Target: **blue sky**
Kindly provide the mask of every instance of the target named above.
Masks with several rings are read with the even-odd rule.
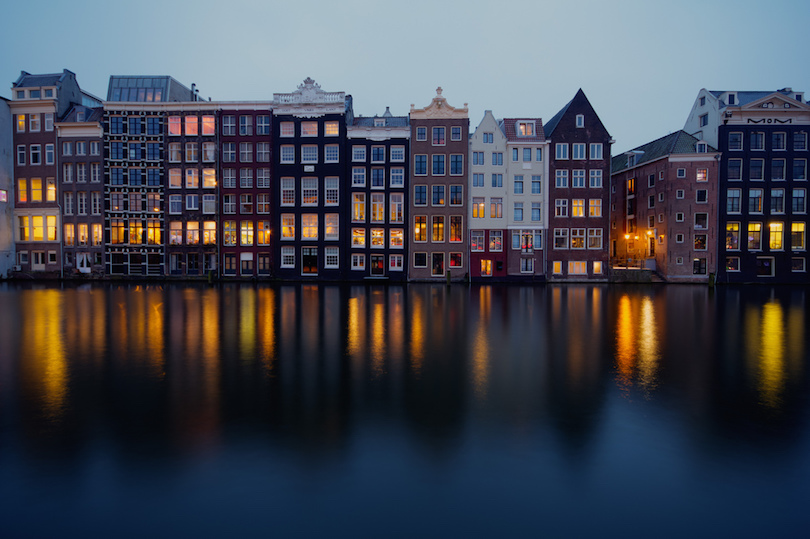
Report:
[[[451,106],[469,104],[471,128],[477,126],[487,108],[497,117],[538,116],[548,121],[582,87],[616,142],[612,151],[616,154],[681,128],[699,89],[772,90],[788,86],[810,94],[806,26],[810,19],[810,2],[775,0],[769,2],[669,1],[516,1],[504,2],[421,0],[276,1],[228,0],[110,2],[93,0],[72,2],[48,1],[20,2],[4,7],[5,26],[0,35],[0,77],[6,77],[0,95],[9,98],[11,84],[23,69],[32,73],[59,72],[65,67],[75,72],[83,89],[104,98],[110,74],[170,75],[187,85],[197,83],[202,96],[216,100],[271,99],[273,92],[292,92],[305,77],[312,77],[327,91],[346,91],[354,96],[355,114],[374,115],[389,106],[394,114],[407,115],[411,104],[427,106],[439,85]]]

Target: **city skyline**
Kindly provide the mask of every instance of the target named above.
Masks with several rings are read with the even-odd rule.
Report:
[[[188,87],[195,83],[202,98],[226,101],[250,99],[270,100],[274,92],[291,92],[305,77],[312,77],[327,91],[344,91],[353,95],[359,116],[382,114],[387,105],[395,115],[407,115],[411,105],[426,107],[439,85],[451,106],[468,104],[471,132],[483,118],[485,110],[491,110],[496,118],[528,116],[549,120],[582,87],[614,140],[614,155],[682,128],[699,89],[774,90],[785,87],[807,91],[808,73],[795,69],[802,47],[800,25],[810,13],[810,6],[784,1],[764,10],[752,2],[736,2],[734,10],[690,1],[664,7],[655,3],[624,2],[618,7],[590,1],[573,7],[538,2],[512,3],[509,10],[488,10],[487,5],[450,2],[437,6],[417,1],[404,9],[381,2],[356,1],[321,9],[283,4],[269,6],[251,2],[238,2],[225,13],[209,2],[196,2],[193,7],[146,2],[139,12],[90,0],[82,11],[56,2],[43,13],[28,6],[10,6],[9,21],[37,20],[41,39],[19,44],[30,37],[30,25],[14,24],[0,39],[5,48],[16,52],[0,61],[7,83],[0,96],[9,97],[11,84],[23,70],[36,74],[72,70],[84,90],[103,98],[111,75],[170,75]],[[782,43],[780,55],[761,43]],[[121,31],[132,39],[120,42]],[[446,30],[458,28],[460,38]]]

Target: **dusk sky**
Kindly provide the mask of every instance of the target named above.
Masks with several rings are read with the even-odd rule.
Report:
[[[178,2],[143,0],[137,3],[90,1],[78,2],[19,2],[5,7],[0,74],[6,81],[0,92],[6,98],[20,72],[49,73],[72,69],[83,89],[105,99],[109,75],[170,75],[188,86],[196,82],[202,97],[217,100],[272,100],[272,92],[291,92],[307,77],[313,77],[325,91],[344,91],[354,96],[354,114],[372,116],[390,107],[394,115],[407,115],[411,104],[427,106],[439,85],[451,106],[469,105],[471,131],[489,108],[496,117],[540,117],[546,122],[582,88],[615,141],[614,155],[681,128],[700,88],[734,90],[774,90],[785,87],[810,93],[806,25],[810,20],[810,2],[777,0],[765,3],[746,0],[727,2],[645,0],[613,2],[586,0],[576,2],[516,1],[505,2],[414,0],[403,2],[348,0],[341,2],[275,2],[246,0]]]

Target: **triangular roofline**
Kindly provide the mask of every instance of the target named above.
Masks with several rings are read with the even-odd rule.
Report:
[[[810,106],[778,91],[775,91],[759,99],[750,102],[741,106],[736,106],[741,110],[753,110],[751,109],[763,110],[762,104],[766,103],[775,99],[778,99],[795,107],[803,110],[810,111]],[[774,107],[774,110],[782,110],[782,107]],[[730,106],[725,108],[731,108],[735,106]]]

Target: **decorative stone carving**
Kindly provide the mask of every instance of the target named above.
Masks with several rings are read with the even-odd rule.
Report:
[[[304,117],[317,117],[329,113],[345,113],[345,92],[326,92],[322,90],[320,85],[315,83],[314,79],[307,77],[302,84],[299,84],[296,91],[291,93],[273,93],[273,107],[277,114],[291,114]]]
[[[411,103],[410,115],[411,119],[430,119],[453,118],[457,119],[468,118],[468,104],[464,103],[464,108],[456,108],[449,105],[442,94],[442,88],[438,87],[436,91],[436,95],[429,106],[421,109],[418,109]]]

